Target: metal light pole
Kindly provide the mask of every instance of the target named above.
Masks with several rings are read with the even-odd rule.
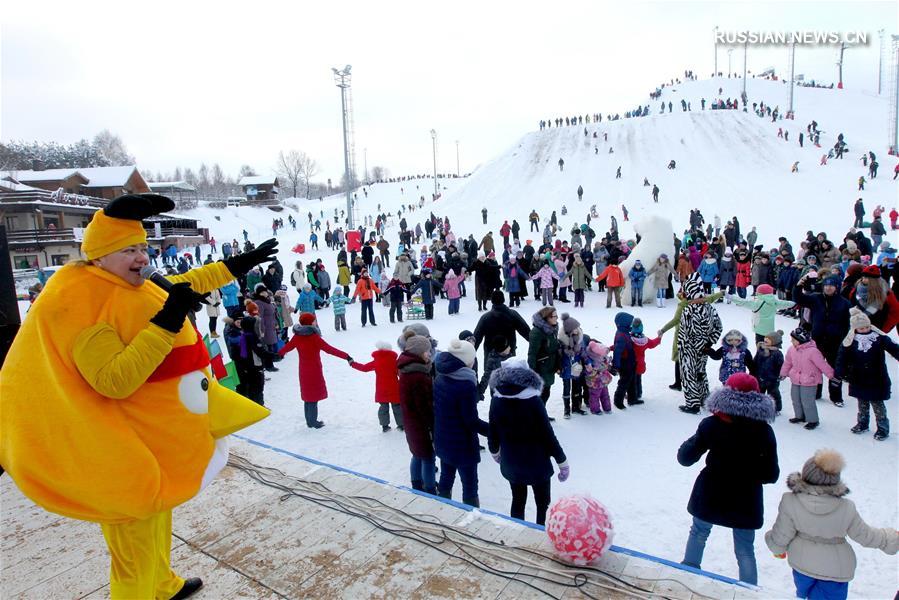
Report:
[[[744,61],[743,68],[744,66],[743,73],[743,84],[742,88],[743,96],[746,97],[746,93],[747,65],[748,41],[748,34],[747,38],[744,42]]]
[[[893,96],[892,101],[892,116],[891,114],[892,128],[890,142],[893,155],[899,153],[899,35],[892,35],[892,41],[891,58],[893,62],[892,69],[892,81],[891,83]]]
[[[794,98],[795,76],[794,74],[795,70],[795,51],[796,45],[795,40],[791,43],[790,54],[790,80],[789,103],[789,112],[794,113]]]
[[[839,57],[839,61],[837,62],[838,68],[838,89],[843,89],[843,83],[842,79],[843,69],[843,61],[844,51],[847,49],[851,49],[854,45],[848,45],[844,42],[840,45]]]
[[[730,78],[732,73],[731,60],[732,56],[733,48],[729,48],[727,51],[728,57],[728,77]]]
[[[714,70],[713,77],[718,77],[717,49],[717,37],[718,27],[717,24],[714,28]]]
[[[432,129],[431,128],[430,132],[432,139],[433,166],[434,188],[434,200],[436,200],[438,193],[437,171],[436,162],[436,130]]]
[[[350,86],[351,80],[351,65],[346,65],[342,71],[332,67],[337,87],[341,89],[343,135],[345,165],[346,196],[347,214],[347,229],[354,229],[352,190],[352,183],[353,177],[350,168],[350,161],[348,137],[348,119],[346,97],[347,90]]]
[[[364,157],[364,177],[367,184],[369,177],[368,173],[367,160],[367,147],[363,149]]]
[[[460,175],[460,171],[459,150],[459,140],[454,141],[456,145],[457,171],[457,177],[461,176]]]
[[[883,48],[884,36],[885,30],[881,28],[878,32],[880,40],[879,49],[878,74],[878,83],[877,94],[880,95],[882,91],[882,79],[883,57]]]

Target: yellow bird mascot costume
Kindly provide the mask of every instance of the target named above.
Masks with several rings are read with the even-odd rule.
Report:
[[[227,283],[275,255],[277,242],[271,239],[249,252],[170,278],[170,290],[145,282],[140,270],[148,265],[146,235],[141,219],[174,209],[171,199],[151,194],[121,196],[96,213],[85,230],[81,251],[87,259],[66,265],[52,277],[28,314],[0,373],[0,462],[24,494],[46,510],[69,517],[100,523],[111,556],[110,585],[112,598],[185,599],[202,586],[200,578],[182,579],[170,569],[171,509],[189,500],[208,484],[227,461],[227,435],[269,415],[266,409],[216,383],[209,369],[210,360],[202,340],[186,316],[199,308],[204,294]]]

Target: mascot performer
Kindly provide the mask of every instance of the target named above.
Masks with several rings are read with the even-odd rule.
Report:
[[[206,293],[233,280],[277,253],[274,239],[260,245],[256,250],[170,278],[169,292],[144,280],[141,270],[149,264],[143,219],[175,208],[171,200],[160,195],[142,194],[121,196],[96,213],[84,232],[82,252],[87,259],[67,264],[55,274],[33,306],[9,352],[0,379],[0,462],[26,496],[48,511],[100,524],[111,556],[110,593],[112,598],[164,599],[189,597],[203,585],[199,578],[183,579],[170,569],[171,509],[195,496],[227,462],[227,435],[269,415],[266,409],[216,383],[209,370],[210,360],[197,330],[186,317],[197,310]]]
[[[678,358],[681,371],[681,378],[685,404],[678,407],[681,411],[697,415],[709,394],[709,386],[706,369],[708,357],[707,352],[718,339],[722,331],[722,324],[718,313],[711,304],[694,301],[704,297],[701,278],[698,273],[694,273],[682,283],[681,293],[689,302],[684,307],[677,333]]]

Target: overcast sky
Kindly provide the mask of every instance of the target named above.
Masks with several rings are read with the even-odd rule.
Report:
[[[82,0],[76,2],[5,2],[0,21],[0,140],[75,141],[107,128],[121,136],[141,168],[156,171],[216,162],[233,175],[243,163],[264,174],[273,170],[279,150],[302,149],[319,161],[319,179],[340,179],[343,169],[339,90],[335,87],[331,68],[352,64],[357,164],[361,173],[367,148],[367,166],[384,165],[395,175],[431,171],[431,128],[438,132],[438,171],[456,170],[456,139],[463,173],[506,150],[542,118],[573,113],[623,112],[645,101],[648,91],[689,69],[707,78],[714,66],[713,27],[726,31],[863,31],[870,43],[845,52],[844,85],[876,92],[880,28],[886,28],[886,39],[897,31],[897,2],[512,2],[455,0],[451,2],[266,2],[134,1],[113,3]],[[797,73],[828,82],[836,80],[837,48],[804,46],[797,51]],[[786,47],[749,47],[748,70],[787,69]],[[727,47],[718,47],[719,70],[728,71]],[[742,70],[742,50],[733,51],[733,70]],[[888,91],[888,50],[884,89]]]

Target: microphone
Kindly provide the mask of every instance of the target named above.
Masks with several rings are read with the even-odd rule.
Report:
[[[167,292],[171,289],[173,283],[167,279],[158,271],[156,267],[150,266],[148,265],[141,269],[140,273],[143,278],[150,281],[162,289]]]

